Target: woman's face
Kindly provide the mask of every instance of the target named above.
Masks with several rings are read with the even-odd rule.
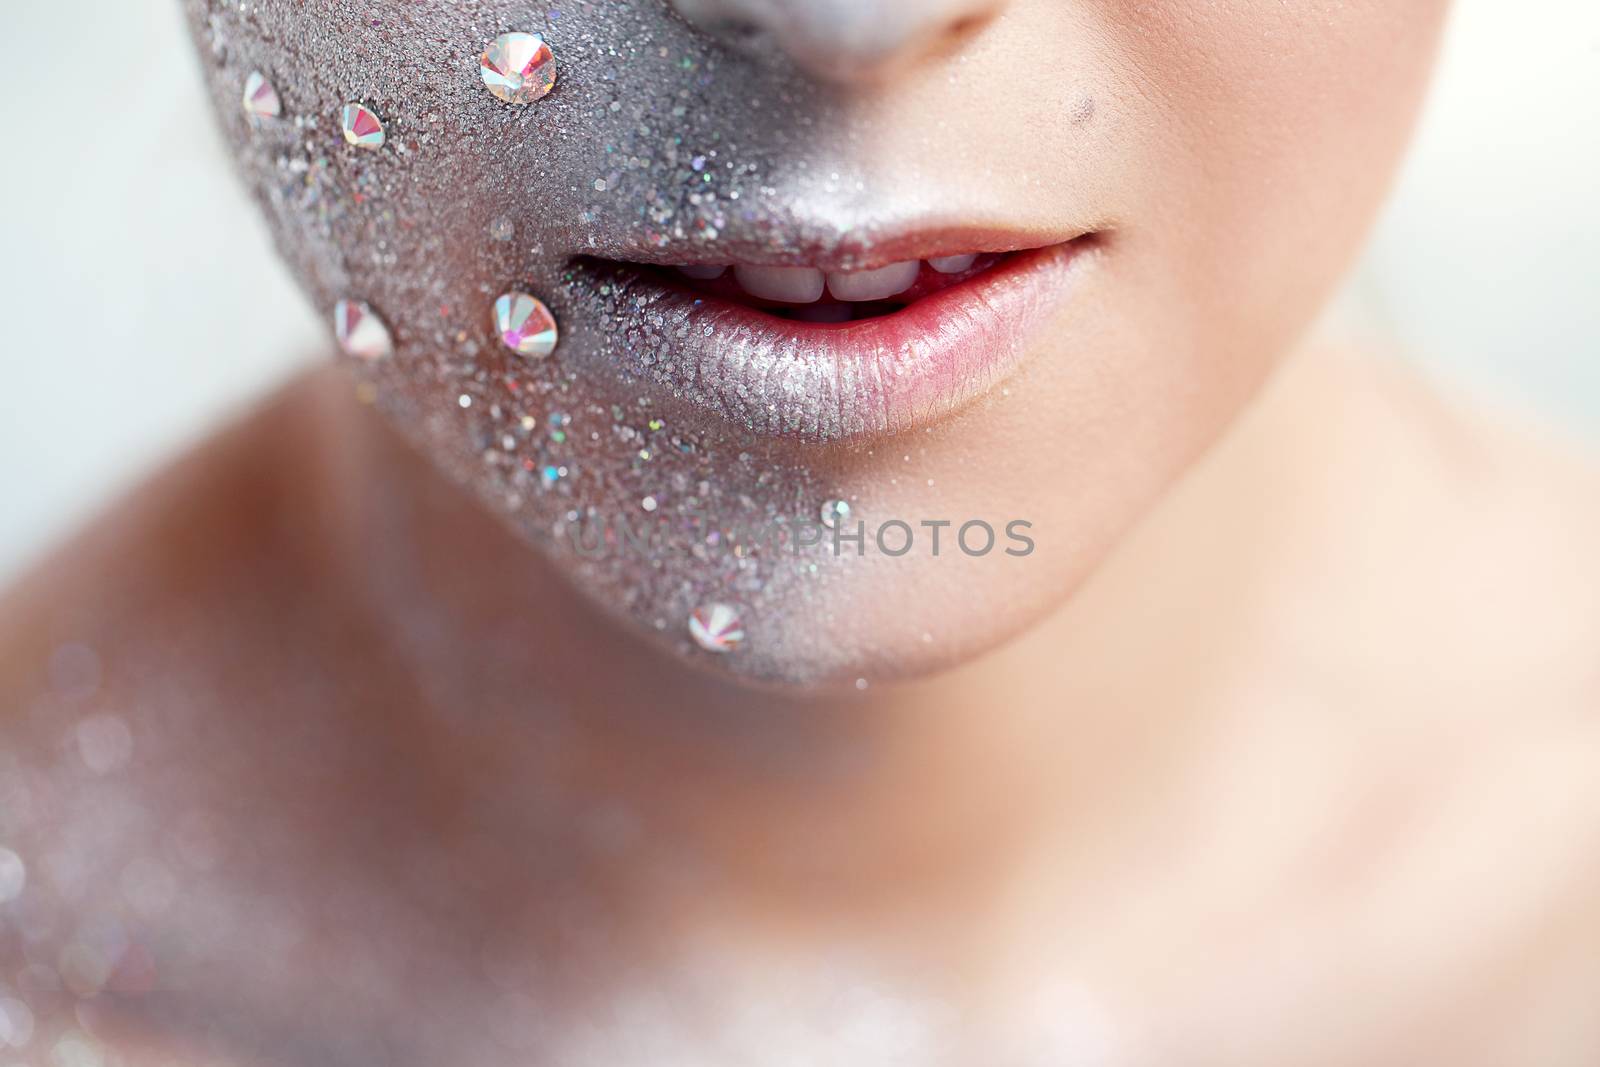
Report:
[[[753,680],[813,685],[919,674],[982,651],[1064,602],[1130,526],[1229,424],[1315,312],[1353,251],[1380,197],[1417,101],[1445,0],[569,0],[547,9],[509,0],[185,0],[229,141],[302,285],[331,321],[337,301],[360,301],[386,326],[393,351],[350,359],[365,397],[606,610],[698,662]],[[510,30],[541,34],[554,54],[555,88],[528,105],[498,99],[479,72],[486,43]],[[549,357],[512,350],[493,314],[497,297],[514,291],[538,297],[556,318],[560,340]],[[729,651],[708,651],[690,634],[690,615],[714,603],[733,609],[745,638]],[[381,148],[347,145],[340,116],[347,102],[365,105],[384,126]],[[282,117],[253,119],[239,103],[253,71],[277,91]]]

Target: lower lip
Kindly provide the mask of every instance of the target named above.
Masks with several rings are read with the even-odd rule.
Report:
[[[610,347],[627,377],[649,381],[703,410],[760,435],[826,443],[886,436],[922,427],[955,411],[994,388],[1028,352],[1070,294],[1093,239],[1086,237],[1051,247],[1014,254],[982,274],[917,301],[893,314],[844,324],[815,324],[782,319],[736,303],[704,299],[627,266],[609,265],[584,272],[599,281],[619,343]]]

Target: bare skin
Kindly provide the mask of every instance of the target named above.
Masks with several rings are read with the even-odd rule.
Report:
[[[6,726],[2,839],[27,865],[27,887],[0,914],[0,971],[33,1011],[32,1056],[66,1040],[143,1065],[781,1062],[983,1064],[1591,1064],[1600,1047],[1600,641],[1600,479],[1556,448],[1449,404],[1398,370],[1319,348],[1290,361],[1252,411],[1059,613],[990,657],[917,685],[798,702],[759,695],[666,661],[584,609],[542,562],[408,451],[332,372],[305,378],[128,499],[7,597],[0,643]]]

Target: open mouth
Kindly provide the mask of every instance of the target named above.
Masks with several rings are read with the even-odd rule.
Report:
[[[814,324],[839,325],[888,316],[934,294],[959,285],[991,269],[1016,253],[969,253],[923,260],[904,260],[872,269],[849,271],[805,267],[744,264],[695,264],[656,269],[664,283],[680,285],[705,297],[760,310],[780,319]]]
[[[602,315],[616,342],[609,350],[627,379],[648,381],[681,399],[756,433],[825,442],[890,435],[924,425],[986,392],[1031,348],[1070,291],[1078,265],[1096,245],[1095,233],[1044,245],[961,252],[926,243],[932,255],[845,267],[751,262],[672,262],[669,250],[653,250],[651,263],[582,257],[574,261],[573,279],[603,306]]]

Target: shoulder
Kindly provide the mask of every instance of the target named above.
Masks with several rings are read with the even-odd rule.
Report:
[[[0,692],[14,709],[91,687],[120,700],[157,688],[225,681],[218,673],[252,642],[281,641],[292,632],[282,626],[312,590],[326,590],[334,567],[326,542],[327,498],[317,461],[325,395],[335,384],[324,374],[299,378],[232,425],[223,428],[115,503],[0,597]],[[0,722],[6,733],[21,723]]]
[[[296,381],[125,496],[0,598],[0,964],[30,1008],[36,1046],[57,1040],[98,1048],[75,1024],[98,1036],[113,1026],[107,1007],[135,1005],[156,986],[155,964],[176,944],[201,945],[194,931],[245,922],[238,913],[262,878],[271,834],[294,841],[278,822],[304,792],[305,753],[330,747],[310,726],[340,692],[328,681],[330,656],[362,654],[334,550],[327,543],[337,515],[320,461],[326,448],[329,397],[354,408],[335,377],[317,374]],[[125,1063],[167,1062],[135,1055],[139,1040],[115,1042]],[[91,1027],[83,1006],[92,1002],[102,1017]],[[344,644],[330,646],[326,634],[340,628]]]
[[[1594,444],[1567,438],[1524,414],[1447,394],[1409,373],[1389,371],[1377,401],[1399,413],[1416,444],[1416,473],[1430,475],[1436,496],[1430,499],[1426,481],[1417,480],[1413,508],[1437,519],[1409,550],[1418,575],[1431,580],[1463,639],[1460,649],[1526,677],[1542,674],[1600,712],[1600,468]]]
[[[1535,420],[1452,390],[1395,360],[1341,359],[1311,383],[1340,397],[1300,433],[1317,455],[1317,481],[1294,535],[1314,550],[1326,578],[1321,588],[1369,667],[1387,662],[1393,674],[1446,695],[1505,708],[1538,706],[1600,710],[1600,468],[1591,445],[1559,435]]]
[[[1247,541],[1265,523],[1272,534],[1246,546],[1251,579],[1242,590],[1237,626],[1259,641],[1248,682],[1228,694],[1254,745],[1274,762],[1262,800],[1279,824],[1299,827],[1295,856],[1307,842],[1329,864],[1311,909],[1300,896],[1284,896],[1292,923],[1303,923],[1309,982],[1330,981],[1323,999],[1347,1004],[1348,1033],[1371,1039],[1400,1012],[1444,1026],[1398,1028],[1411,1059],[1439,1063],[1576,1062],[1600,1041],[1586,997],[1600,978],[1600,749],[1600,470],[1588,446],[1444,386],[1395,361],[1343,352],[1286,369],[1222,459],[1253,511],[1225,528]],[[1404,989],[1380,980],[1348,988],[1349,962],[1406,960]]]

